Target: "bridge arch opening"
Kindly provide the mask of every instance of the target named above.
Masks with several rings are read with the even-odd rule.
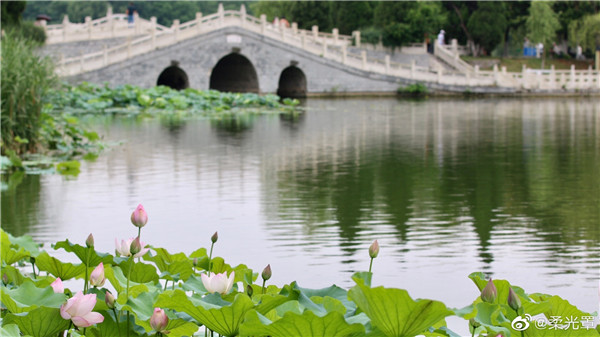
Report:
[[[215,67],[213,68],[210,79],[209,89],[219,90],[225,92],[243,92],[258,93],[259,91],[258,77],[255,69],[251,62],[245,57],[238,53],[230,53],[219,60]]]
[[[159,76],[157,81],[157,85],[164,85],[170,87],[174,89],[179,90],[185,89],[189,87],[189,82],[187,74],[178,66],[178,62],[172,61],[170,66],[164,69]]]
[[[307,84],[306,77],[302,70],[294,65],[291,65],[283,70],[280,76],[278,86],[277,95],[283,98],[305,98],[307,94]]]

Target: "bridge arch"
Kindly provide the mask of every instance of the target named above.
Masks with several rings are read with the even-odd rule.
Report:
[[[189,80],[187,74],[179,67],[179,63],[176,61],[171,61],[171,65],[163,70],[159,76],[157,81],[157,85],[163,85],[168,86],[174,89],[179,90],[185,89],[189,87]]]
[[[307,84],[306,77],[303,71],[294,64],[292,64],[283,70],[280,75],[278,87],[277,91],[277,95],[283,98],[289,97],[290,98],[302,98],[306,97],[307,93]]]
[[[212,70],[210,80],[209,89],[212,89],[227,92],[244,92],[259,93],[259,88],[258,77],[254,66],[246,57],[238,53],[233,52],[220,59]]]

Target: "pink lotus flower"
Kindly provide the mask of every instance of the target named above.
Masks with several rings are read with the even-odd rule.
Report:
[[[104,284],[106,280],[104,273],[104,269],[102,261],[92,272],[90,276],[90,285],[97,287],[102,287]]]
[[[61,279],[59,278],[58,277],[55,281],[50,284],[50,285],[55,293],[64,293],[64,287]]]
[[[121,241],[120,245],[118,241],[115,237],[115,243],[116,247],[115,251],[118,256],[123,256],[127,257],[131,256],[131,254],[130,250],[131,244],[135,239],[136,238],[131,238],[127,240],[121,240]],[[143,248],[147,245],[145,243],[140,241],[141,246],[141,250],[137,253],[132,256],[135,258],[141,257],[144,255],[149,251],[149,248]]]
[[[150,324],[153,329],[157,332],[163,332],[167,326],[168,325],[169,319],[162,308],[154,308],[154,311],[150,319]]]
[[[63,318],[67,320],[71,320],[78,327],[87,327],[104,321],[104,317],[99,313],[92,311],[96,303],[96,294],[83,295],[83,294],[80,290],[75,296],[71,298],[64,304],[60,307],[60,313]]]
[[[148,217],[146,212],[144,208],[140,203],[131,215],[131,221],[135,226],[140,228],[145,226],[148,220]]]
[[[201,278],[204,286],[209,293],[217,292],[223,294],[228,293],[232,288],[234,281],[234,276],[235,274],[233,270],[228,278],[225,272],[219,274],[215,274],[208,276],[205,274],[201,274]]]

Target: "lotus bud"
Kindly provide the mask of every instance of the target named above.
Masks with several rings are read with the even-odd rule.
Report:
[[[105,298],[105,302],[107,306],[109,309],[113,309],[115,307],[114,302],[115,304],[115,299],[111,292],[110,291],[106,291]]]
[[[253,289],[251,285],[249,283],[246,288],[246,292],[249,297],[252,297],[253,293]]]
[[[194,258],[193,261],[193,266],[196,267],[198,266],[198,258]]]
[[[2,281],[4,285],[7,285],[9,281],[8,277],[6,273],[5,272],[2,276]]]
[[[474,320],[476,319],[472,318],[469,320],[469,324],[474,328],[476,328],[480,326],[481,324],[478,322]]]
[[[521,306],[521,302],[518,296],[512,289],[513,288],[509,288],[508,298],[507,300],[508,304],[513,310],[517,311]]]
[[[131,221],[135,226],[140,228],[145,226],[148,220],[148,217],[146,212],[144,208],[140,203],[131,215]]]
[[[496,300],[497,296],[497,290],[492,280],[493,279],[490,279],[485,287],[482,291],[481,294],[481,298],[483,302],[492,303]]]
[[[377,257],[379,253],[379,245],[377,240],[374,240],[369,249],[369,256],[373,259]]]
[[[93,286],[98,287],[102,287],[104,284],[106,280],[104,273],[104,269],[102,261],[92,272],[90,276],[90,284]]]
[[[138,236],[131,242],[130,249],[130,254],[133,255],[134,255],[140,252],[142,248],[139,236]]]
[[[86,240],[86,242],[85,242],[87,247],[89,248],[94,246],[94,238],[92,234],[90,233]]]
[[[216,232],[212,235],[211,240],[211,241],[213,244],[217,242],[218,240],[218,232]]]
[[[150,319],[150,324],[153,329],[157,332],[161,332],[164,331],[168,324],[169,320],[163,309],[159,308],[154,308],[154,311]]]
[[[269,263],[263,270],[261,275],[264,281],[266,281],[270,279],[272,275],[272,271]]]
[[[64,287],[61,279],[59,278],[57,278],[57,279],[50,284],[50,285],[55,293],[64,293]]]

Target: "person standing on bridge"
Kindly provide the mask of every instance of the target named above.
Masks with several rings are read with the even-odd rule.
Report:
[[[134,22],[134,14],[137,11],[135,6],[133,2],[130,2],[127,8],[128,24],[129,24],[131,28]]]
[[[438,35],[437,40],[439,45],[443,46],[445,42],[445,31],[442,29]]]

